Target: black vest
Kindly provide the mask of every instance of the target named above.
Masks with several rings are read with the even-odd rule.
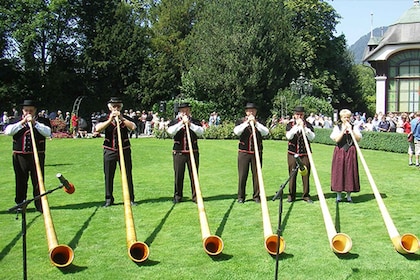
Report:
[[[186,153],[189,152],[189,149],[186,130],[185,126],[179,130],[174,136],[173,138],[174,142],[173,147],[173,151],[178,152]],[[198,138],[196,134],[190,129],[189,129],[192,145],[193,151],[197,152],[199,150],[198,145]],[[176,124],[182,120],[178,118],[171,121],[168,126],[171,126]],[[201,124],[198,120],[194,119],[190,119],[190,122],[198,126],[201,126]]]
[[[25,124],[23,128],[16,133],[13,137],[13,149],[14,153],[30,154],[34,152],[33,150],[31,134],[29,125]],[[44,153],[46,146],[45,137],[39,133],[37,129],[34,126],[33,128],[35,139],[36,146],[38,153]],[[50,123],[48,119],[39,117],[36,120],[36,121],[50,127]]]
[[[105,137],[103,145],[104,148],[109,150],[118,151],[119,147],[118,138],[117,126],[116,123],[112,122],[109,126],[105,128],[104,133],[105,133]],[[123,149],[131,148],[130,147],[129,134],[129,130],[122,121],[120,124],[120,128],[122,144]],[[124,118],[131,121],[131,119],[126,116],[124,116]]]
[[[244,130],[240,136],[238,146],[239,152],[254,153],[255,151],[254,142],[252,134],[252,128],[249,124]],[[261,153],[263,149],[262,140],[262,136],[260,132],[255,128],[255,130],[257,141],[258,149],[260,153]],[[244,121],[244,119],[241,119],[236,122],[236,126],[242,124]]]

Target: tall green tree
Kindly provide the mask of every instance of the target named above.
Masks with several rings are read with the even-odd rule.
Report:
[[[19,62],[18,68],[20,69],[22,79],[14,81],[19,89],[19,96],[15,96],[16,101],[20,99],[24,96],[32,95],[45,102],[54,102],[56,96],[60,97],[62,96],[50,87],[50,81],[56,81],[56,77],[50,77],[57,71],[51,71],[51,67],[53,67],[61,61],[65,61],[64,65],[68,65],[68,59],[73,59],[75,52],[72,43],[72,26],[73,16],[70,11],[68,2],[64,0],[37,1],[33,0],[27,1],[5,1],[6,8],[3,15],[5,17],[7,40],[12,43],[8,45],[8,53],[13,54]],[[60,68],[63,71],[69,69]],[[70,71],[74,71],[71,67]]]
[[[94,99],[104,101],[114,95],[124,97],[135,105],[148,101],[142,96],[144,84],[143,78],[149,54],[148,33],[148,26],[144,24],[146,15],[139,5],[135,5],[128,1],[119,1],[115,0],[101,1],[73,1],[79,17],[78,26],[78,31],[80,35],[80,42],[83,47],[82,59],[84,66],[84,78],[87,85],[83,94]]]
[[[200,13],[192,33],[188,38],[188,77],[194,81],[196,90],[192,94],[199,100],[206,100],[216,102],[224,107],[222,113],[227,116],[237,116],[242,114],[244,103],[248,101],[256,102],[260,107],[260,114],[263,115],[269,111],[271,100],[280,88],[285,86],[285,76],[288,71],[292,60],[291,53],[294,43],[282,1],[258,0],[229,0],[225,1],[207,1]]]
[[[153,86],[149,94],[158,99],[165,100],[173,99],[180,96],[181,92],[182,78],[182,74],[185,70],[186,44],[186,38],[191,32],[197,19],[197,13],[203,1],[189,0],[163,0],[158,2],[151,10],[152,40],[151,75],[150,80]]]
[[[291,17],[295,38],[298,42],[293,55],[294,59],[293,70],[295,77],[302,71],[310,79],[314,86],[311,95],[320,98],[324,100],[331,99],[334,107],[339,109],[344,107],[354,110],[361,107],[365,108],[363,99],[357,87],[357,76],[353,70],[353,60],[346,47],[346,41],[343,35],[335,37],[334,32],[340,16],[329,3],[323,0],[286,0],[285,4]]]

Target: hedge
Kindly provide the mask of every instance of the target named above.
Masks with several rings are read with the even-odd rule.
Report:
[[[400,133],[373,132],[369,131],[367,132],[362,132],[362,139],[359,143],[359,148],[399,153],[407,153],[408,145],[406,134]],[[207,139],[239,139],[233,132],[233,129],[235,125],[233,122],[225,122],[218,126],[212,126],[206,129],[202,138]],[[336,145],[329,137],[333,129],[315,128],[316,138],[311,142],[316,143],[330,145]],[[286,141],[285,134],[286,132],[285,125],[278,125],[271,129],[269,135],[265,137],[265,139]],[[155,137],[160,138],[171,138],[165,131],[155,129],[154,132]]]

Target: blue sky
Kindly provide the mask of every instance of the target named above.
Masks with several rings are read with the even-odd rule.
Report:
[[[388,26],[394,23],[409,9],[413,6],[414,0],[326,0],[341,16],[340,22],[336,27],[337,35],[344,34],[347,40],[347,45],[350,46],[356,42],[361,37],[370,32],[373,18],[373,28],[384,26]]]

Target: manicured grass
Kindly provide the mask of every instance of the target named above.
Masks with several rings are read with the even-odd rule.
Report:
[[[199,140],[200,158],[199,177],[210,231],[224,239],[224,250],[219,256],[211,257],[203,251],[197,205],[190,201],[189,180],[185,182],[185,202],[172,205],[173,179],[171,149],[173,141],[150,138],[132,139],[135,193],[138,206],[132,208],[138,241],[146,242],[150,249],[149,259],[139,265],[128,258],[120,176],[117,170],[114,191],[117,205],[103,209],[104,187],[102,165],[102,139],[56,139],[48,141],[45,174],[45,189],[51,189],[60,185],[55,175],[60,172],[75,185],[76,191],[71,196],[60,190],[49,195],[48,199],[58,241],[73,248],[75,255],[73,263],[68,268],[60,269],[50,264],[43,216],[34,211],[33,203],[28,208],[27,256],[28,279],[274,279],[276,260],[265,251],[261,206],[251,201],[241,204],[236,203],[237,181],[236,157],[237,140]],[[282,217],[282,234],[286,242],[286,248],[279,261],[279,279],[418,279],[420,272],[420,254],[402,255],[394,250],[363,167],[360,162],[361,192],[353,196],[354,204],[341,203],[337,205],[329,187],[332,147],[313,144],[313,156],[330,213],[338,231],[349,235],[353,242],[352,250],[346,255],[335,255],[330,247],[313,179],[311,179],[311,195],[316,203],[307,204],[299,200],[292,204],[284,202]],[[388,210],[400,234],[410,233],[420,236],[419,169],[408,166],[407,155],[363,150],[363,154]],[[22,254],[21,219],[6,210],[14,205],[14,175],[11,163],[11,137],[0,136],[0,184],[1,188],[0,205],[0,259],[1,279],[18,279],[22,277]],[[279,213],[279,200],[270,201],[280,186],[287,179],[286,142],[265,140],[264,144],[263,175],[273,233],[277,232]],[[248,199],[251,199],[252,187],[250,177],[247,186]],[[298,193],[302,188],[298,178]]]

